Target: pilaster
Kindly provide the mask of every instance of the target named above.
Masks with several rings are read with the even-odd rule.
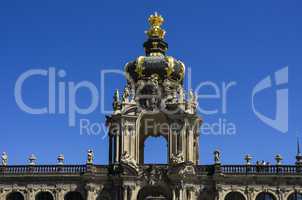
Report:
[[[90,183],[85,186],[85,187],[87,194],[87,200],[96,200],[100,192],[103,188],[103,186],[98,185],[91,183]]]

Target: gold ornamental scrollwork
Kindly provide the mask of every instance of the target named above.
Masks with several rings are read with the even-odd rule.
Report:
[[[143,76],[144,70],[143,64],[144,62],[144,56],[141,56],[137,58],[137,60],[135,72],[137,73],[139,78],[141,78]]]
[[[168,64],[168,65],[165,70],[166,70],[167,77],[170,78],[172,74],[174,71],[174,61],[173,57],[171,57],[167,56],[166,58],[165,56],[165,59]]]
[[[182,81],[184,79],[185,67],[184,63],[180,61],[179,61],[181,66],[180,69],[179,74]]]

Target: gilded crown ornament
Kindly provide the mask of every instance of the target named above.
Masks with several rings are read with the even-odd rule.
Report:
[[[150,28],[146,33],[149,37],[158,37],[162,39],[164,38],[165,34],[166,33],[164,29],[161,28],[161,26],[164,22],[164,18],[156,12],[155,13],[155,14],[150,15],[149,19],[148,20],[151,27]]]
[[[182,84],[183,82],[185,70],[185,65],[180,61],[171,56],[167,56],[166,52],[168,49],[168,43],[164,40],[165,32],[161,27],[164,22],[164,18],[156,12],[147,19],[150,25],[149,30],[145,32],[148,36],[147,40],[143,44],[145,52],[145,56],[139,56],[133,61],[127,63],[125,67],[126,75],[129,82],[133,82],[135,83],[141,80],[150,80],[154,74],[159,82],[170,81],[175,83]]]

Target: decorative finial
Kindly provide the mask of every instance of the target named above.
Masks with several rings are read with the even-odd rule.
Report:
[[[161,28],[161,24],[162,25],[164,21],[163,17],[156,12],[154,12],[156,13],[150,16],[148,21],[149,21],[150,26],[149,30],[145,31],[145,32],[148,36],[148,40],[143,44],[145,51],[146,55],[149,56],[160,56],[164,55],[168,48],[168,44],[164,41],[165,32],[166,33],[164,29]]]
[[[113,107],[114,111],[118,110],[119,108],[119,100],[120,102],[119,92],[117,89],[114,94],[113,101]]]
[[[299,136],[298,138],[297,136],[297,155],[301,155],[300,148]]]
[[[58,163],[58,165],[64,165],[64,159],[65,159],[63,154],[60,154],[57,159]]]
[[[87,153],[87,162],[85,163],[89,164],[93,164],[94,156],[93,152],[90,148]]]
[[[300,146],[299,137],[297,137],[297,150],[296,161],[296,165],[302,165],[302,155],[300,150]]]
[[[158,37],[162,39],[164,38],[165,34],[166,33],[164,29],[161,28],[161,26],[164,22],[164,18],[156,12],[152,15],[151,14],[148,20],[151,27],[149,29],[146,33],[149,37]]]
[[[6,152],[3,152],[1,157],[2,159],[2,166],[7,166],[8,164],[8,156]]]
[[[37,157],[33,154],[32,153],[28,159],[29,161],[29,165],[33,166],[37,164],[36,163]]]

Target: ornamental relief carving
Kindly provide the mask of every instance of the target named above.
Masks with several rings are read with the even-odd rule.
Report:
[[[132,156],[126,151],[122,154],[121,159],[121,163],[129,166],[137,171],[138,171],[138,166],[136,162]]]
[[[162,180],[163,182],[163,177],[165,173],[163,170],[157,167],[151,166],[150,168],[146,169],[143,173],[143,177],[148,184],[150,185],[154,185],[159,184]]]

